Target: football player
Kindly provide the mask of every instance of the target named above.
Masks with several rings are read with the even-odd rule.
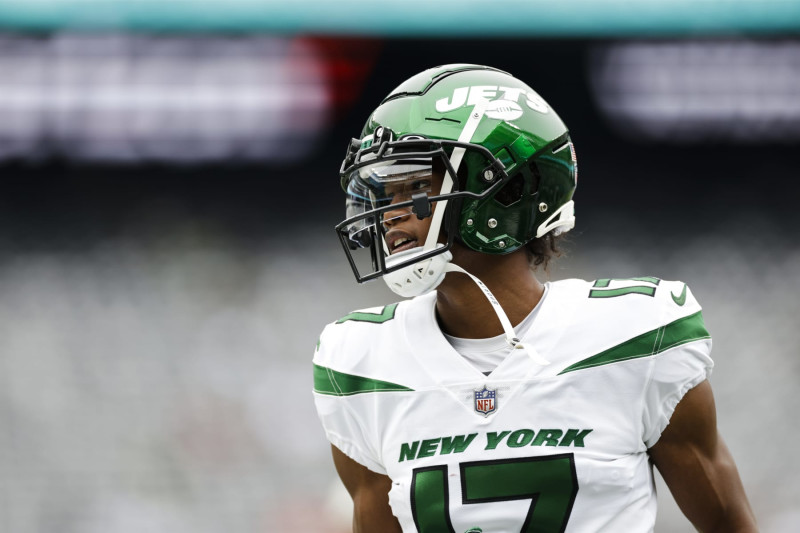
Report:
[[[320,420],[332,445],[334,464],[354,503],[354,532],[649,532],[654,528],[657,507],[652,467],[656,465],[686,517],[701,531],[756,531],[756,524],[733,460],[718,432],[709,377],[711,340],[697,302],[686,284],[652,277],[539,282],[533,269],[556,252],[558,236],[575,225],[573,195],[577,179],[576,154],[566,127],[551,107],[532,88],[505,72],[485,66],[457,64],[428,69],[408,79],[387,96],[369,118],[359,138],[350,142],[340,172],[348,216],[336,229],[358,282],[382,277],[392,291],[411,300],[354,312],[325,327],[314,355],[314,396]]]

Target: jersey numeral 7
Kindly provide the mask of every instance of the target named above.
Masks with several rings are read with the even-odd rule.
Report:
[[[531,500],[527,513],[522,520],[521,533],[559,533],[565,531],[578,490],[578,486],[573,453],[545,456],[460,463],[462,504],[485,504],[515,500]],[[411,490],[411,506],[415,524],[419,533],[455,533],[450,517],[448,482],[448,467],[443,465],[414,469]]]

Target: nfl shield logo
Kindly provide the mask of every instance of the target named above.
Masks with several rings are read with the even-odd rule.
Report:
[[[474,390],[474,399],[475,411],[486,416],[496,411],[496,390],[488,389],[485,385],[482,390]]]

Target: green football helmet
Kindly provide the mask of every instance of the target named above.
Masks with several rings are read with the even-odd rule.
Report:
[[[509,254],[549,232],[560,233],[575,227],[573,196],[577,179],[575,152],[565,124],[542,98],[527,85],[504,71],[481,65],[453,64],[429,69],[410,78],[389,94],[367,120],[360,137],[350,142],[340,170],[341,184],[346,193],[347,219],[335,227],[359,283],[400,271],[395,277],[414,277],[429,281],[400,280],[410,288],[404,292],[388,285],[401,295],[416,295],[436,287],[443,277],[451,246],[456,241],[475,251],[490,254]],[[408,216],[433,217],[427,241],[412,250],[391,254],[384,239],[387,213],[406,208]],[[436,191],[425,176],[440,175],[442,184]]]

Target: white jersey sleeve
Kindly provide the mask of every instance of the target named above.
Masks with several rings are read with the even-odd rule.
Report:
[[[657,338],[653,339],[655,356],[652,361],[651,373],[645,391],[643,406],[643,440],[648,449],[654,445],[667,425],[677,405],[686,393],[709,376],[713,367],[711,356],[711,338],[705,328],[699,305],[686,285],[679,282],[663,282],[664,287],[663,296],[684,304],[680,307],[688,314],[670,321],[658,331]],[[666,307],[667,311],[677,309],[675,305]]]
[[[351,409],[346,401],[342,401],[342,397],[340,380],[341,376],[330,368],[315,365],[315,383],[323,382],[333,384],[332,391],[325,393],[318,392],[316,401],[317,411],[324,430],[329,441],[346,455],[371,470],[383,474],[387,474],[380,462],[379,455],[371,444],[373,440],[368,437],[368,429],[364,426],[364,422]],[[325,361],[323,356],[320,360]]]
[[[375,328],[393,321],[398,304],[392,304],[387,306],[356,311],[327,326],[320,337],[314,356],[314,388],[317,411],[328,440],[349,457],[373,471],[383,474],[387,474],[379,448],[380,421],[368,415],[374,411],[369,404],[378,392],[408,391],[407,387],[382,379],[392,375],[392,368],[382,364],[376,353],[381,353],[380,342],[376,343]]]

